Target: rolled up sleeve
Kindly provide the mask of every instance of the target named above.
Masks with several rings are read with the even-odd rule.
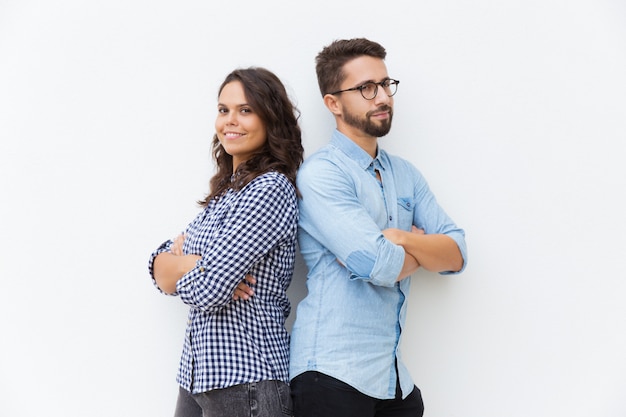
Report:
[[[162,294],[170,296],[174,296],[178,295],[176,292],[172,293],[167,293],[162,290],[158,285],[154,276],[154,262],[157,256],[162,253],[169,251],[170,247],[173,242],[171,240],[167,240],[160,245],[151,255],[149,259],[148,266],[149,271],[153,284]]]
[[[393,286],[403,266],[405,253],[402,247],[395,245],[383,237],[380,225],[376,224],[371,215],[358,198],[354,176],[343,170],[330,159],[316,158],[303,166],[298,173],[298,187],[302,195],[300,202],[300,227],[341,262],[350,272],[351,279],[366,280],[374,285]]]
[[[463,260],[463,267],[458,271],[445,271],[439,273],[443,275],[460,273],[465,269],[467,262],[467,248],[465,240],[465,231],[457,226],[455,223],[438,203],[434,195],[431,191],[426,181],[419,171],[412,167],[417,178],[415,189],[415,199],[418,203],[419,209],[414,211],[414,224],[423,229],[428,234],[442,234],[446,235],[455,241],[461,253]]]

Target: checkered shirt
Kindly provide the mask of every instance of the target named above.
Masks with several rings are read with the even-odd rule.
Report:
[[[190,308],[187,327],[177,381],[184,388],[193,393],[197,393],[260,380],[280,380],[288,383],[289,351],[289,335],[284,325],[291,308],[286,292],[292,277],[294,264],[298,213],[295,189],[284,175],[271,171],[256,178],[239,191],[230,190],[217,201],[213,200],[185,229],[184,253],[202,255],[195,267],[177,282],[176,293]],[[232,297],[236,287],[249,272],[258,281],[253,287],[255,294],[248,300],[233,301]],[[169,250],[172,241],[168,240],[151,254],[149,268],[154,282],[153,261],[158,254]]]

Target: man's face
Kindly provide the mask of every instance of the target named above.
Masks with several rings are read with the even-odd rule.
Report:
[[[393,110],[390,106],[384,105],[373,111],[369,111],[363,117],[359,114],[353,114],[348,108],[344,108],[344,112],[343,114],[345,122],[349,125],[357,129],[362,131],[369,136],[376,137],[383,137],[390,131],[393,114]],[[382,112],[388,112],[388,118],[377,120],[376,116]]]
[[[388,96],[382,88],[378,87],[377,95],[371,100],[365,99],[359,91],[349,91],[341,93],[342,115],[344,122],[348,125],[372,137],[383,137],[390,131],[393,114],[393,98]],[[362,56],[346,63],[344,67],[346,78],[342,84],[341,89],[357,87],[369,81],[380,82],[389,78],[384,60],[367,56]]]

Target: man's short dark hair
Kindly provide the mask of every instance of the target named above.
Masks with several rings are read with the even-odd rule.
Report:
[[[385,60],[386,54],[386,49],[377,43],[364,38],[356,38],[344,40],[336,40],[324,48],[316,57],[316,70],[320,91],[323,96],[329,92],[339,90],[341,85],[345,78],[343,67],[347,62],[352,60],[361,56],[368,56]]]

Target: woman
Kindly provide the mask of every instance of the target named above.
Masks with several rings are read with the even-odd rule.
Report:
[[[180,386],[175,416],[291,416],[291,402],[288,381],[289,336],[283,324],[291,309],[286,293],[293,274],[298,216],[295,177],[303,156],[297,109],[292,104],[282,83],[274,74],[263,68],[237,69],[226,77],[219,90],[213,152],[218,171],[210,180],[210,193],[200,204],[204,209],[180,236],[163,244],[151,255],[149,267],[154,282],[162,292],[178,296],[191,308],[177,380]]]

